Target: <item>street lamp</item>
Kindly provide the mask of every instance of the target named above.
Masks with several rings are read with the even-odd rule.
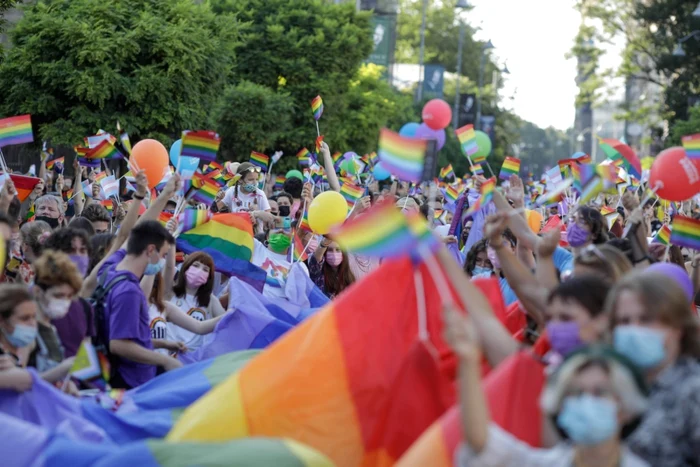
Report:
[[[461,11],[469,8],[468,0],[459,0],[456,5],[457,15],[460,22],[460,26],[458,46],[457,67],[456,71],[457,77],[455,92],[455,97],[453,109],[453,128],[457,129],[459,120],[458,118],[459,110],[460,88],[460,84],[462,69],[462,57],[464,37],[464,23],[461,19],[460,14]]]
[[[694,37],[696,40],[700,40],[700,30],[695,30],[686,36],[680,39],[677,43],[672,53],[673,56],[680,57],[685,57],[686,54],[682,44]],[[697,8],[700,9],[700,4]]]
[[[490,39],[487,43],[482,46],[480,63],[478,79],[478,95],[477,99],[476,120],[476,128],[481,130],[481,104],[483,81],[483,77],[486,55],[486,50],[495,48]]]

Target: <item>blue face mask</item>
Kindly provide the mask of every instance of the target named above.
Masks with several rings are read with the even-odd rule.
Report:
[[[613,334],[613,343],[616,350],[628,358],[636,365],[644,370],[654,368],[664,361],[666,354],[664,344],[665,336],[663,332],[658,330],[642,326],[626,325],[622,325],[615,328]]]
[[[574,443],[580,445],[595,445],[614,437],[618,431],[617,406],[613,401],[586,394],[575,397],[572,396],[565,398],[562,409],[557,418],[557,423],[567,434]]]
[[[153,263],[148,263],[144,271],[144,275],[154,275],[161,271],[164,267],[166,262],[165,258],[161,258],[158,262],[159,263],[151,264]]]
[[[12,346],[18,348],[25,347],[32,343],[36,338],[38,332],[36,327],[29,326],[18,324],[14,326],[14,330],[10,335],[3,329],[3,333]]]
[[[242,187],[243,191],[248,192],[246,193],[251,193],[255,192],[257,187],[256,186],[255,184],[244,184]]]
[[[472,272],[472,276],[475,277],[480,276],[478,277],[490,276],[492,272],[492,270],[488,268],[479,266],[475,266]]]

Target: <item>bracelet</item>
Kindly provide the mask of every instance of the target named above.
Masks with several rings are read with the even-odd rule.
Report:
[[[328,248],[329,246],[332,242],[325,243],[325,240],[321,242],[320,245],[323,248]]]
[[[145,196],[143,196],[133,195],[132,198],[137,200],[141,201],[145,199]]]

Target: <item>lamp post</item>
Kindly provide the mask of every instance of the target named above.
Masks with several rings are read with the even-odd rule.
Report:
[[[695,40],[700,40],[700,30],[695,30],[686,36],[680,39],[677,43],[672,53],[673,56],[680,57],[685,57],[686,54],[684,49],[683,44],[692,38],[697,39]],[[698,5],[698,9],[696,11],[700,10],[700,5]],[[692,14],[695,15],[695,12]]]
[[[457,64],[456,73],[457,77],[456,81],[455,96],[453,111],[453,120],[452,124],[454,129],[457,129],[459,122],[458,113],[459,115],[460,86],[462,67],[462,59],[464,36],[464,23],[459,16],[461,11],[469,8],[468,0],[459,0],[456,5],[457,15],[460,22],[460,26],[458,46]]]
[[[424,64],[425,35],[426,23],[426,19],[428,0],[423,0],[422,5],[422,15],[420,31],[419,63],[419,76],[418,87],[416,95],[416,102],[422,101],[423,93],[423,88],[424,72],[423,68]]]
[[[485,55],[486,50],[495,48],[490,40],[482,46],[478,79],[478,94],[477,99],[476,120],[475,124],[476,129],[481,129],[481,104],[483,81],[483,75],[484,71],[486,54]]]

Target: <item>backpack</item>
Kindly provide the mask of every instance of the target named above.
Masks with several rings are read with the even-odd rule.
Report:
[[[127,279],[126,275],[120,275],[111,280],[110,282],[106,283],[107,274],[113,270],[113,267],[105,270],[98,279],[98,285],[89,299],[88,302],[92,307],[94,313],[95,323],[94,335],[92,342],[97,352],[107,357],[110,365],[110,379],[115,375],[117,364],[116,360],[109,350],[109,336],[107,328],[107,319],[105,311],[105,301],[112,289],[120,282]]]

